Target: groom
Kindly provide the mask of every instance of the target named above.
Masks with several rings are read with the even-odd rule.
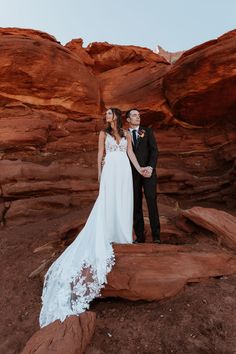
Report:
[[[141,167],[147,166],[145,177],[139,174],[132,164],[131,164],[133,176],[134,200],[134,230],[136,235],[136,239],[133,243],[145,243],[144,226],[144,222],[142,206],[142,197],[143,195],[142,190],[144,190],[144,194],[147,202],[149,217],[152,233],[153,243],[161,243],[160,238],[160,225],[156,193],[157,181],[156,168],[158,156],[158,150],[156,141],[151,128],[146,128],[140,125],[140,112],[136,109],[131,109],[126,112],[126,118],[129,124],[129,130],[131,134],[133,150]]]

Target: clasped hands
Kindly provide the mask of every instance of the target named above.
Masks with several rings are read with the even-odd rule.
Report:
[[[147,166],[145,167],[141,167],[140,169],[140,173],[143,177],[150,178],[152,174],[153,168],[151,166]]]

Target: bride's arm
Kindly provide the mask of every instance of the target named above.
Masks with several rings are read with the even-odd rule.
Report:
[[[133,151],[132,145],[132,141],[131,136],[129,132],[127,132],[126,135],[128,145],[127,148],[127,152],[130,159],[132,163],[136,169],[141,175],[143,171],[143,169],[139,164],[135,155]]]
[[[98,170],[98,182],[100,182],[100,178],[102,169],[102,161],[104,153],[105,139],[105,133],[104,131],[100,131],[99,135],[98,146],[98,154],[97,158]]]

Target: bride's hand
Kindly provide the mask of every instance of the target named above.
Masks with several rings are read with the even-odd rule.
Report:
[[[145,167],[141,167],[139,171],[139,172],[142,176],[146,176],[145,175],[147,171]]]
[[[140,174],[144,177],[148,178],[151,177],[152,171],[148,168],[150,167],[141,167],[140,172]]]

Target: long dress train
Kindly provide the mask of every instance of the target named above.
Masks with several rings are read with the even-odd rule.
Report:
[[[106,151],[105,162],[102,171],[98,197],[84,227],[76,238],[50,267],[45,275],[42,296],[42,306],[39,318],[40,327],[43,327],[58,319],[63,322],[67,316],[74,315],[78,315],[88,309],[91,301],[100,294],[101,289],[107,281],[107,276],[115,262],[115,257],[111,243],[132,243],[133,209],[133,192],[132,173],[130,163],[127,154],[127,141],[125,137],[122,137],[119,143],[110,135],[106,133],[105,146]]]

